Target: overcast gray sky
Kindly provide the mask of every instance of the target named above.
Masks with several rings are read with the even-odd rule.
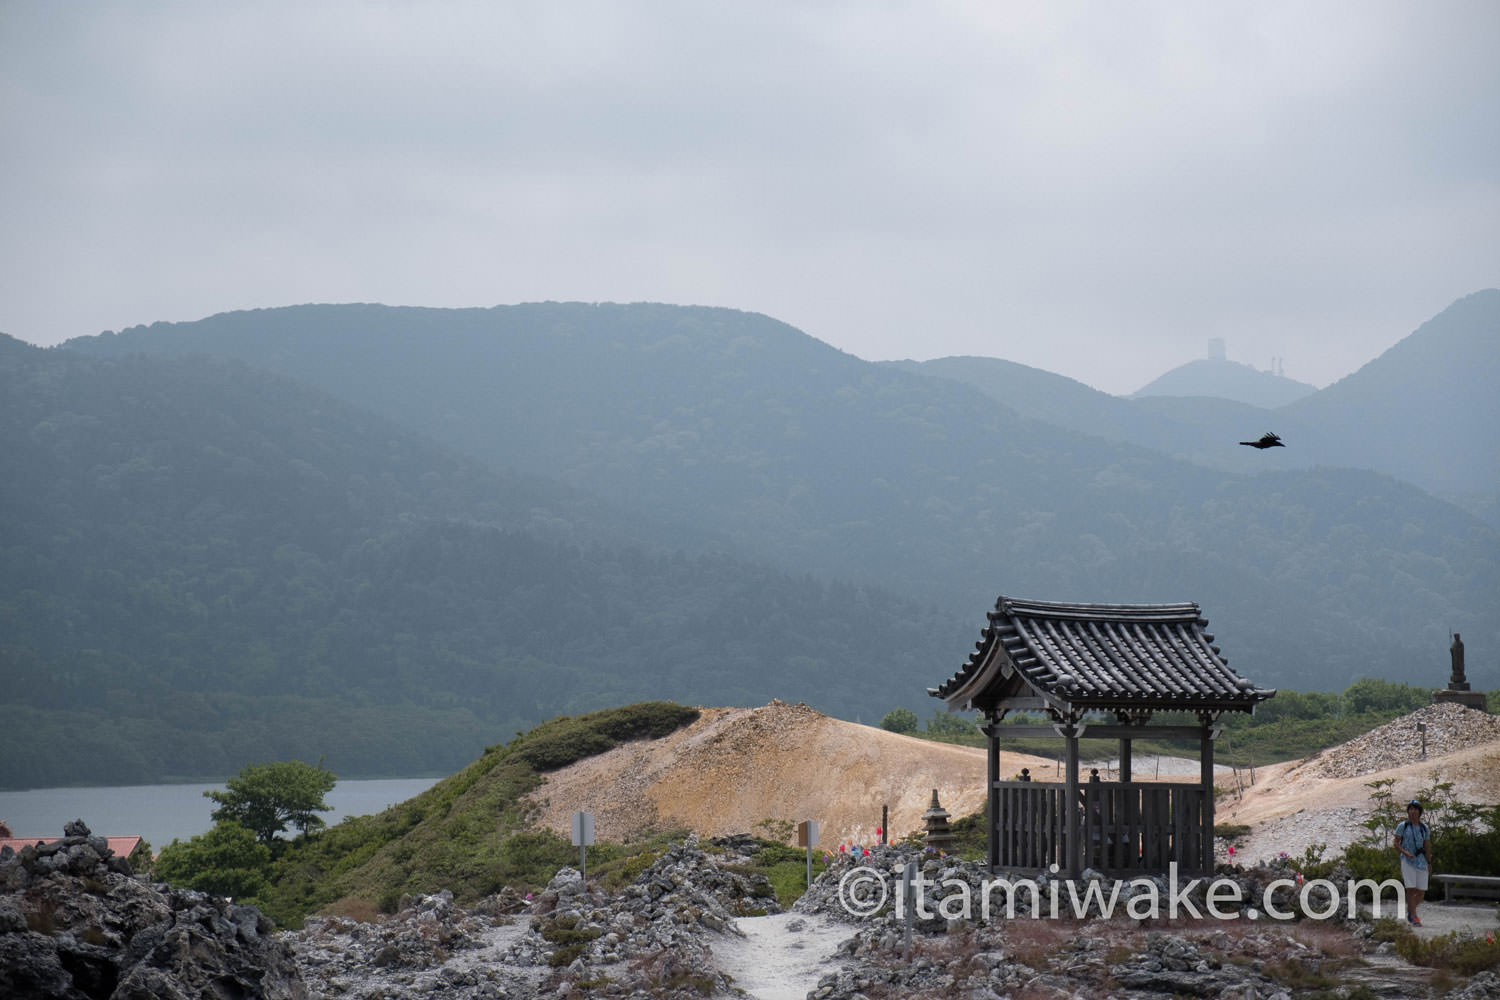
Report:
[[[1038,366],[1123,394],[1226,338],[1230,358],[1263,367],[1282,356],[1287,376],[1322,385],[1354,371],[1460,296],[1500,283],[1500,2],[1009,3],[419,2],[0,2],[0,330],[39,345],[156,320],[189,320],[228,310],[315,301],[473,307],[548,299],[720,305],[770,314],[867,360],[980,353]]]

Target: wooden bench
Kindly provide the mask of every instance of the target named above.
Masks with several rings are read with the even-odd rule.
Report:
[[[1456,891],[1459,895],[1482,898],[1500,898],[1500,876],[1489,876],[1454,874],[1432,874],[1431,879],[1444,883],[1443,901],[1447,901]]]

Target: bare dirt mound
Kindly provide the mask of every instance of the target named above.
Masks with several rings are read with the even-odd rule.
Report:
[[[1276,857],[1281,851],[1298,858],[1309,845],[1324,844],[1332,855],[1367,834],[1362,824],[1371,807],[1371,781],[1392,780],[1391,793],[1399,801],[1410,799],[1438,782],[1453,782],[1452,796],[1464,801],[1482,803],[1500,802],[1500,718],[1452,704],[1427,706],[1352,740],[1305,759],[1256,768],[1255,784],[1220,799],[1216,812],[1218,822],[1250,825],[1253,830],[1237,852],[1237,860],[1252,862]],[[1423,759],[1418,722],[1427,726],[1427,757]]]
[[[806,706],[774,701],[760,708],[706,708],[697,722],[664,738],[626,744],[548,775],[546,784],[529,797],[539,824],[567,833],[573,811],[593,812],[599,838],[618,839],[652,828],[688,828],[705,837],[753,831],[764,820],[819,820],[821,846],[876,841],[882,805],[889,805],[892,839],[920,828],[934,788],[954,819],[981,810],[985,800],[986,754],[982,749],[937,743],[831,718]],[[1003,754],[1002,775],[1009,778],[1023,767],[1038,768],[1051,762],[1020,754]]]

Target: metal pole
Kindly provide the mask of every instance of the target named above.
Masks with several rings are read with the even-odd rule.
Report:
[[[586,845],[580,845],[580,876],[586,879]]]
[[[1064,730],[1066,737],[1066,757],[1065,791],[1066,809],[1064,826],[1066,849],[1066,858],[1063,866],[1065,877],[1072,879],[1078,878],[1082,870],[1083,851],[1080,839],[1080,818],[1081,798],[1080,794],[1078,729],[1076,724],[1070,724]]]
[[[1200,780],[1204,796],[1200,835],[1201,851],[1199,858],[1194,860],[1200,870],[1212,872],[1214,868],[1214,814],[1215,810],[1214,793],[1214,744],[1215,734],[1211,723],[1207,717],[1202,717],[1202,734],[1200,738]],[[1186,859],[1179,857],[1179,864]]]

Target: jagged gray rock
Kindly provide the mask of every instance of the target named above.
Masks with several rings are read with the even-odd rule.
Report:
[[[64,838],[41,846],[29,845],[0,860],[0,995],[12,1000],[191,1000],[201,997],[232,996],[252,1000],[303,1000],[308,993],[289,949],[274,938],[272,925],[257,910],[200,893],[151,884],[135,879],[126,860],[113,856],[105,839],[93,836],[80,819],[66,824]]]
[[[400,912],[368,924],[334,918],[310,918],[301,931],[283,933],[309,983],[326,994],[405,1000],[434,997],[450,1000],[525,1000],[554,996],[698,998],[732,989],[712,958],[713,939],[736,932],[735,917],[780,911],[770,882],[741,868],[757,845],[746,837],[716,841],[708,851],[693,838],[665,849],[620,893],[610,893],[566,867],[516,915],[518,897],[489,898],[469,911],[455,905],[451,893],[402,899]]]

